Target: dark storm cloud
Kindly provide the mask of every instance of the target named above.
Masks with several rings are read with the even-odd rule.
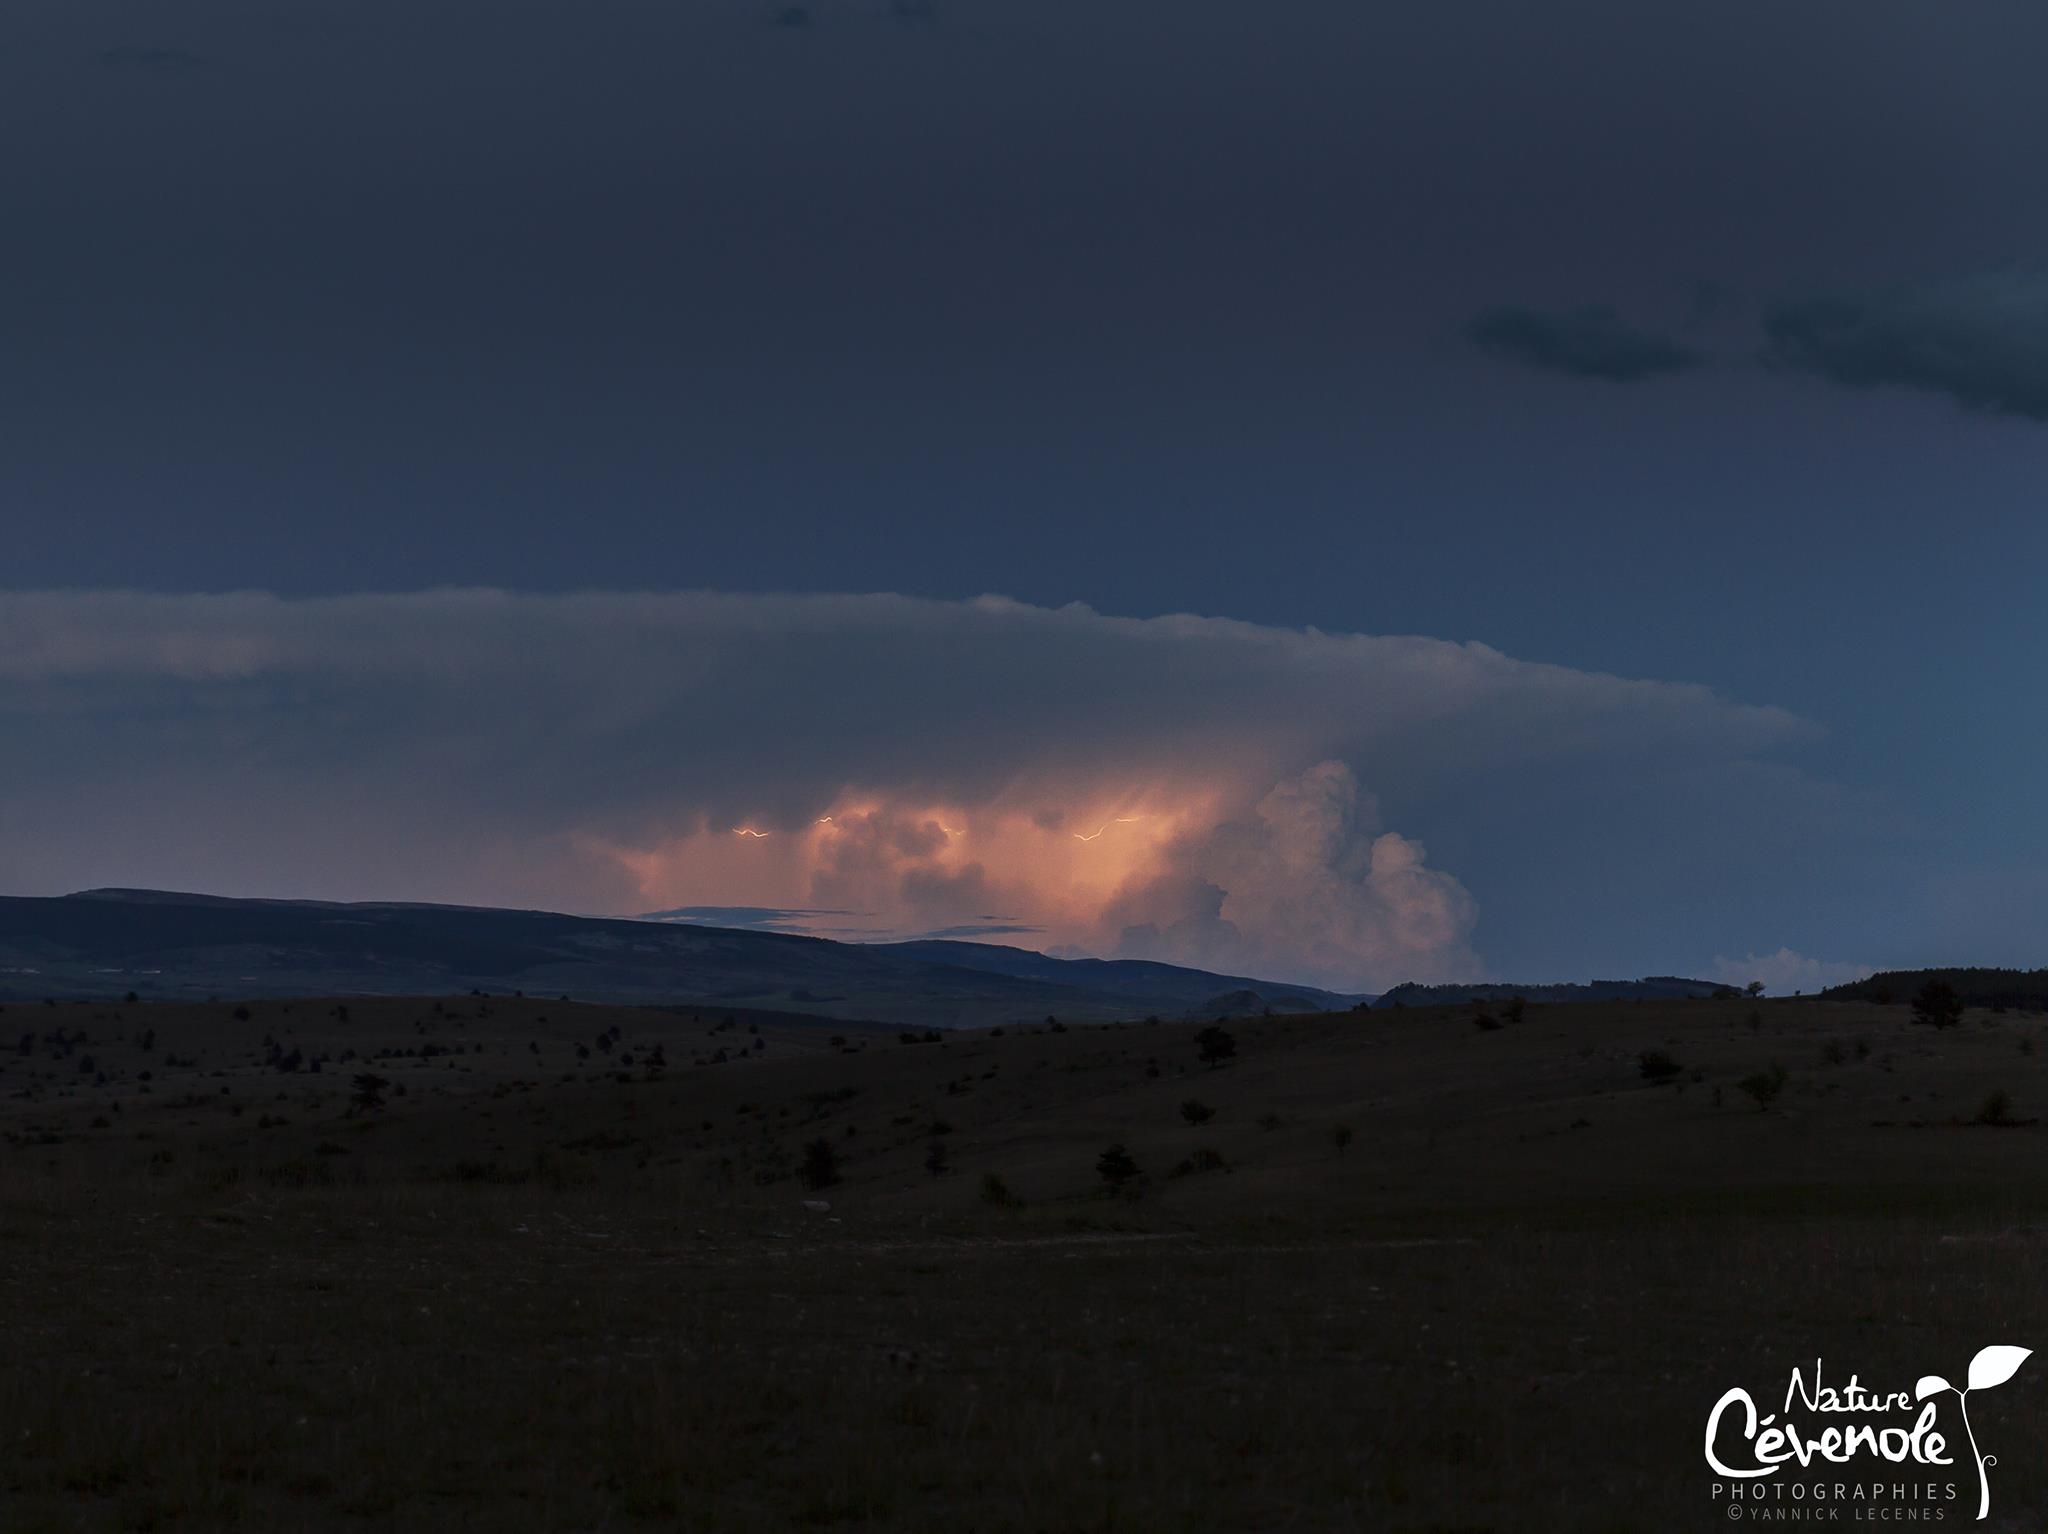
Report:
[[[1554,313],[1504,306],[1481,314],[1468,329],[1471,341],[1498,359],[1579,377],[1626,383],[1698,367],[1704,359],[1697,351],[1664,337],[1632,327],[1609,309],[1597,307]]]
[[[1781,303],[1766,315],[1769,361],[1853,388],[1890,386],[1944,394],[1972,410],[2048,421],[2048,273],[2010,271],[1924,281],[1861,295],[1825,297]]]

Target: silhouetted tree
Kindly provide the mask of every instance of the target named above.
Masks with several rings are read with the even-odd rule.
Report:
[[[803,1160],[799,1175],[806,1186],[814,1190],[825,1188],[839,1182],[839,1159],[837,1150],[828,1139],[821,1137],[809,1142],[805,1147]]]
[[[1180,1109],[1181,1115],[1189,1125],[1200,1125],[1210,1120],[1214,1115],[1214,1109],[1198,1100],[1189,1099],[1183,1102]]]
[[[1195,1036],[1201,1062],[1212,1067],[1226,1059],[1234,1057],[1236,1049],[1235,1040],[1230,1034],[1219,1026],[1212,1024],[1198,1032]]]
[[[1913,1022],[1940,1028],[1953,1026],[1960,1022],[1964,1005],[1953,987],[1944,981],[1936,980],[1927,983],[1915,996],[1912,1003]]]
[[[355,1075],[352,1081],[349,1110],[351,1114],[379,1110],[384,1107],[383,1094],[390,1084],[386,1079],[369,1073]]]

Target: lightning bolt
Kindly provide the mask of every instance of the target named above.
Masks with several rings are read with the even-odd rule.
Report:
[[[1106,830],[1110,824],[1119,824],[1130,823],[1140,820],[1143,816],[1127,816],[1113,818],[1102,823],[1096,832],[1088,834],[1074,833],[1075,839],[1090,842],[1100,837]]]
[[[735,828],[733,834],[738,836],[756,839],[765,839],[772,834],[748,828]]]

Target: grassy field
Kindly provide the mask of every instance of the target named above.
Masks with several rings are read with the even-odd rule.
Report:
[[[1644,1530],[1726,1526],[1700,1447],[1707,1410],[1735,1383],[1774,1409],[1790,1368],[1813,1360],[1887,1390],[1961,1370],[1983,1344],[2048,1345],[2048,1018],[1976,1012],[1942,1033],[1912,1025],[1904,1006],[1726,1002],[1542,1007],[1483,1028],[1468,1008],[1234,1021],[1235,1056],[1204,1065],[1191,1024],[1012,1029],[909,1043],[892,1031],[724,1025],[718,1017],[474,996],[447,1000],[0,1008],[0,1529],[249,1529]],[[1970,1409],[1998,1459],[1992,1528],[2038,1528],[2048,1513],[2048,1389],[2027,1370]],[[1139,1171],[1111,1195],[1096,1164],[1114,1142]],[[350,1107],[361,1074],[383,1077],[382,1107]],[[831,1186],[804,1185],[806,1158],[833,1162]],[[1974,1515],[1977,1478],[1963,1463],[1959,1511]]]

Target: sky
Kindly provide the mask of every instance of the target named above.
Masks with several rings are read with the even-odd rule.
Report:
[[[1362,990],[1422,979],[1694,973],[1806,989],[1876,966],[2041,962],[2048,893],[2038,572],[2048,561],[2048,207],[2035,195],[2048,13],[2022,3],[1384,6],[1094,0],[490,0],[17,0],[0,19],[0,892],[153,884],[243,894],[458,900],[612,912],[686,908],[847,937],[953,932],[1065,951],[1166,957]]]

